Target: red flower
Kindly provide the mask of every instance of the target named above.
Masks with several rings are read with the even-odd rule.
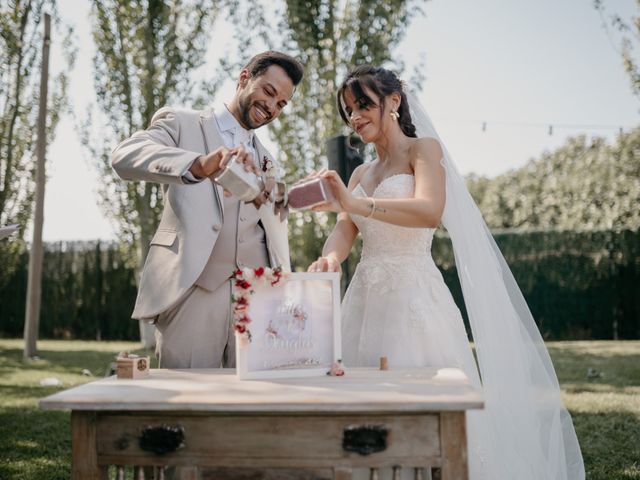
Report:
[[[236,305],[240,306],[244,306],[248,305],[248,301],[246,297],[242,297],[242,296],[235,299],[234,298]]]
[[[245,315],[237,320],[236,323],[240,323],[247,324],[251,322],[250,318],[249,317]]]
[[[254,270],[255,277],[259,278],[260,277],[264,274],[265,270],[263,267],[259,267]]]
[[[242,334],[246,332],[246,328],[245,326],[240,324],[236,324],[235,326],[235,330],[239,333]]]
[[[238,278],[242,277],[243,272],[241,271],[243,270],[239,269],[235,271],[234,274],[235,277]]]
[[[252,286],[251,285],[248,281],[240,279],[237,279],[235,285],[238,287],[244,289],[248,289]]]

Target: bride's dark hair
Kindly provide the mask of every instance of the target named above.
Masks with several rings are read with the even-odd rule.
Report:
[[[415,127],[412,122],[407,99],[402,83],[395,73],[382,67],[375,67],[371,65],[361,65],[354,68],[347,76],[338,90],[337,99],[337,105],[341,117],[346,124],[350,124],[349,117],[343,107],[343,99],[345,91],[349,90],[354,96],[357,103],[365,107],[380,107],[381,119],[384,114],[384,105],[382,101],[385,97],[395,92],[401,94],[401,102],[398,110],[399,118],[399,125],[404,134],[409,137],[417,137]],[[375,101],[364,92],[365,86],[379,97],[381,104]]]

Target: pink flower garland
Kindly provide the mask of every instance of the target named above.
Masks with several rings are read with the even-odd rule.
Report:
[[[252,285],[253,282],[262,281],[266,281],[272,286],[277,285],[282,278],[286,278],[286,273],[279,267],[273,269],[261,267],[254,269],[245,267],[245,268],[236,270],[234,274],[234,290],[232,296],[232,303],[234,319],[234,328],[237,333],[241,335],[244,340],[251,341],[251,334],[248,325],[251,321],[248,312],[250,297],[254,292]]]

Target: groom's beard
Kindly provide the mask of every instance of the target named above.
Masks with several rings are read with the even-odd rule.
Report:
[[[262,122],[256,122],[251,118],[250,113],[251,109],[256,105],[260,105],[261,110],[262,110],[266,113],[268,110],[264,105],[257,101],[253,102],[250,96],[245,98],[240,98],[238,102],[240,112],[240,117],[242,122],[247,128],[252,130],[258,128],[271,122],[274,118],[273,114],[267,113],[267,118]]]

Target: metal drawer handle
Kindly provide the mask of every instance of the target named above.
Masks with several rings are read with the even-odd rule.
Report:
[[[145,426],[139,439],[139,445],[142,450],[160,455],[173,452],[185,446],[184,441],[184,427],[178,426],[163,425],[157,426]]]
[[[357,453],[361,455],[368,455],[372,453],[380,452],[386,450],[387,446],[387,437],[389,432],[388,428],[382,425],[364,425],[360,426],[349,426],[343,429],[343,450]]]

